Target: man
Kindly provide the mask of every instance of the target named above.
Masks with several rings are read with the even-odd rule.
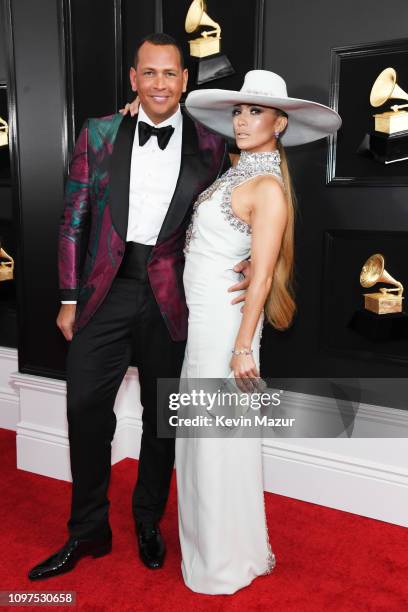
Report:
[[[101,556],[111,551],[112,537],[108,516],[109,502],[107,495],[111,464],[111,445],[117,423],[113,408],[118,389],[134,355],[138,367],[143,409],[143,426],[138,475],[132,501],[140,558],[151,570],[162,566],[166,548],[158,526],[167,500],[174,461],[174,439],[157,438],[157,409],[156,386],[158,378],[178,378],[184,354],[188,315],[182,282],[185,233],[194,200],[229,164],[224,141],[187,117],[178,106],[181,96],[186,90],[188,75],[183,63],[182,52],[175,40],[164,34],[154,34],[145,38],[138,46],[130,76],[133,91],[137,91],[140,101],[138,117],[116,115],[87,121],[77,140],[66,189],[65,204],[60,226],[59,267],[62,304],[56,323],[70,344],[67,362],[67,402],[72,480],[71,516],[68,522],[69,539],[61,549],[30,571],[29,578],[33,580],[50,577],[72,569],[84,555]]]

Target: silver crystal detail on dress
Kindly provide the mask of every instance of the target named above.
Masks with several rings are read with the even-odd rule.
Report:
[[[220,177],[214,181],[211,185],[200,194],[199,195],[193,206],[193,210],[191,218],[190,223],[186,232],[186,236],[184,252],[187,252],[189,243],[194,237],[194,225],[195,219],[197,215],[198,210],[198,206],[204,201],[210,198],[220,185],[223,177]]]
[[[194,227],[199,205],[210,198],[217,190],[223,188],[224,190],[221,203],[221,209],[224,217],[233,228],[247,235],[251,234],[251,226],[235,215],[232,208],[232,192],[235,187],[248,180],[257,176],[270,175],[276,176],[283,183],[280,167],[281,158],[278,150],[271,152],[252,153],[243,151],[236,166],[230,168],[218,179],[209,187],[199,195],[193,206],[193,211],[190,223],[186,233],[186,239],[184,253],[188,252],[189,246],[192,239],[194,239]]]
[[[267,552],[266,570],[264,573],[265,575],[271,573],[276,565],[276,557],[272,550],[272,548],[270,542],[268,528],[266,518],[265,516],[266,537],[267,539]]]
[[[266,537],[267,549],[267,553],[266,570],[264,573],[264,575],[271,573],[276,565],[276,557],[272,549],[270,542],[268,527],[266,513],[265,496],[264,498],[264,509]]]
[[[265,573],[265,575],[272,573],[272,572],[276,565],[276,558],[271,548],[268,556],[267,565],[267,569]],[[269,546],[270,547],[270,543]]]

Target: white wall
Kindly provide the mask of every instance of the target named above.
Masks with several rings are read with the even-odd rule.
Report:
[[[265,489],[272,492],[408,527],[408,457],[406,439],[402,437],[371,437],[327,439],[305,438],[293,438],[275,435],[264,439],[263,448]],[[0,348],[0,427],[17,431],[17,468],[65,480],[70,480],[67,428],[65,409],[65,382],[18,373],[17,351]],[[112,463],[127,457],[137,458],[140,450],[141,414],[137,369],[130,368],[122,384],[116,402],[117,428],[113,444]],[[408,421],[405,411],[366,405],[362,405],[359,410],[355,423],[355,430],[362,435],[408,435]],[[327,398],[297,394],[292,394],[291,407],[299,419],[312,419],[334,413]]]

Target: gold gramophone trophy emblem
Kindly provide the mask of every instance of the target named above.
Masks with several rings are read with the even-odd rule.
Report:
[[[384,282],[388,284],[394,285],[394,287],[380,287],[378,292],[368,293],[364,294],[365,301],[364,305],[365,309],[380,315],[402,312],[403,289],[403,285],[389,274],[385,269],[385,263],[384,256],[377,253],[368,258],[362,268],[360,275],[360,283],[365,288],[371,287],[377,283]]]
[[[235,73],[230,62],[226,56],[221,53],[221,28],[219,24],[212,20],[207,13],[206,3],[202,0],[193,0],[188,11],[185,22],[185,31],[190,34],[195,32],[201,28],[209,26],[213,29],[203,30],[199,36],[189,41],[190,53],[192,57],[197,58],[198,68],[196,81],[198,85],[210,81],[228,76]]]
[[[13,280],[14,274],[14,261],[12,257],[0,246],[0,282],[2,281]]]
[[[7,146],[9,141],[8,135],[9,131],[9,129],[8,125],[6,121],[0,117],[0,146]]]
[[[374,130],[370,133],[369,144],[370,151],[375,159],[384,164],[394,163],[408,159],[408,114],[407,109],[408,103],[391,105],[389,110],[374,114]],[[373,85],[370,94],[370,104],[375,108],[381,107],[389,101],[395,99],[408,101],[408,94],[397,83],[397,74],[395,68],[389,67],[380,72]]]

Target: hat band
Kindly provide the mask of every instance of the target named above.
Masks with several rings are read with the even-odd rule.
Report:
[[[283,97],[287,97],[287,95],[285,94],[278,95],[273,93],[273,92],[265,90],[245,89],[241,89],[241,93],[245,94],[258,95],[262,95],[270,97],[277,97],[281,98]]]

